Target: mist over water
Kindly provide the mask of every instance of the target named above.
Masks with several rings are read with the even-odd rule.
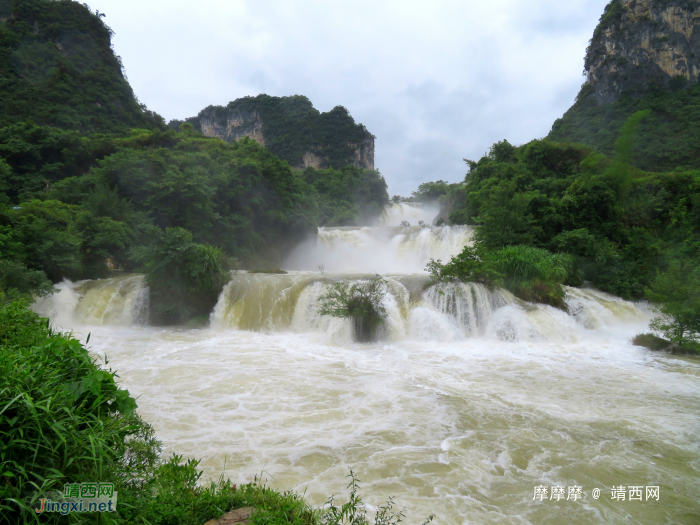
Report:
[[[700,367],[697,360],[656,353],[629,344],[632,336],[646,330],[652,315],[647,308],[592,289],[567,289],[568,314],[552,307],[525,303],[503,290],[489,290],[481,285],[452,283],[426,288],[425,263],[431,258],[447,260],[469,242],[471,230],[465,227],[418,227],[418,219],[430,225],[437,211],[397,204],[389,209],[381,225],[363,228],[321,228],[317,240],[301,247],[288,260],[288,275],[234,273],[211,315],[211,328],[195,330],[144,326],[147,293],[141,276],[132,275],[99,281],[60,284],[61,292],[39,302],[34,308],[84,337],[91,331],[90,349],[97,355],[107,354],[126,388],[139,397],[139,412],[154,426],[167,451],[202,459],[206,476],[217,477],[223,470],[235,482],[245,482],[263,471],[272,486],[304,491],[311,504],[321,505],[330,494],[344,495],[349,466],[362,478],[365,500],[376,507],[392,495],[407,509],[408,523],[419,523],[431,513],[439,524],[484,523],[700,523]],[[354,344],[350,322],[318,315],[315,302],[333,281],[370,279],[377,272],[387,278],[387,323],[379,343]],[[610,501],[612,485],[660,485],[660,502]],[[535,485],[583,486],[584,498],[578,501],[532,501]],[[603,490],[599,501],[590,496],[594,487]]]
[[[391,204],[376,227],[360,227],[319,228],[318,236],[299,245],[286,260],[285,268],[290,270],[318,272],[320,266],[325,272],[348,273],[393,274],[422,273],[430,258],[446,260],[460,252],[466,244],[470,244],[473,231],[472,227],[462,226],[430,227],[439,210],[435,205],[423,207],[417,204]],[[411,225],[401,226],[402,221]],[[419,221],[424,223],[425,227],[419,226]]]

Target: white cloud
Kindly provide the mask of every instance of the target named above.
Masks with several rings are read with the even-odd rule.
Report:
[[[191,117],[210,104],[223,105],[236,98],[263,93],[280,96],[304,94],[323,112],[342,104],[376,136],[376,165],[388,180],[390,192],[408,195],[420,182],[437,179],[460,181],[466,171],[461,158],[479,158],[495,140],[507,139],[516,144],[546,135],[552,124],[572,103],[583,80],[581,74],[585,48],[607,0],[493,0],[486,2],[467,0],[350,0],[203,0],[196,2],[181,0],[92,0],[88,5],[107,14],[105,21],[115,30],[114,48],[123,59],[131,85],[141,101],[167,119]]]

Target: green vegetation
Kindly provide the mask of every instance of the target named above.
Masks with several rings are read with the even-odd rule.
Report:
[[[378,171],[367,170],[348,165],[338,170],[331,169],[319,170],[310,167],[303,171],[304,180],[318,192],[319,215],[318,220],[319,224],[325,226],[338,226],[367,224],[379,218],[389,200],[386,183]]]
[[[229,145],[217,139],[203,138],[185,124],[182,131],[134,130],[126,136],[87,135],[24,123],[0,129],[0,151],[6,161],[0,165],[0,183],[5,191],[0,207],[0,260],[26,267],[29,272],[43,272],[52,281],[104,277],[113,268],[145,272],[151,286],[153,321],[161,323],[185,322],[191,317],[209,314],[234,259],[244,266],[257,267],[278,266],[283,255],[322,224],[354,224],[378,216],[388,199],[385,180],[376,172],[349,167],[338,170],[306,170],[303,175],[248,138]],[[182,246],[174,246],[168,228],[179,231]],[[186,253],[186,261],[175,261]]]
[[[441,180],[432,182],[428,182],[420,184],[417,191],[412,192],[412,195],[409,201],[425,202],[436,201],[443,195],[447,194],[449,192],[451,185],[445,181]]]
[[[381,303],[386,293],[386,281],[378,276],[370,280],[351,283],[347,280],[331,284],[330,290],[319,298],[319,311],[321,315],[329,315],[335,317],[352,319],[356,338],[360,342],[368,342],[375,339],[378,329],[383,323],[387,312]]]
[[[467,248],[446,264],[432,260],[427,269],[436,281],[458,279],[505,286],[522,299],[564,307],[563,284],[578,286],[584,280],[605,291],[630,299],[649,298],[662,315],[650,326],[680,348],[694,349],[700,332],[700,172],[679,168],[667,173],[644,172],[631,164],[636,155],[636,137],[655,113],[645,110],[634,113],[624,122],[612,148],[612,159],[583,145],[537,140],[516,148],[505,141],[494,144],[488,155],[477,161],[468,161],[469,171],[462,184],[451,185],[440,199],[443,214],[454,224],[470,224],[476,227],[475,248]]]
[[[229,115],[236,114],[247,120],[254,121],[259,116],[262,121],[262,131],[265,138],[265,146],[273,153],[293,166],[302,166],[304,153],[312,151],[321,159],[323,168],[339,168],[354,164],[356,148],[365,143],[373,145],[374,136],[361,124],[356,123],[345,107],[337,106],[328,112],[322,113],[315,109],[307,97],[299,95],[287,97],[276,97],[263,94],[254,97],[246,97],[230,102],[226,107],[218,106],[208,106],[196,117],[187,119],[198,131],[202,131],[201,120],[206,118],[225,129]],[[181,121],[172,121],[170,127],[179,127]]]
[[[248,138],[232,144],[200,136],[191,124],[185,123],[180,130],[168,130],[161,118],[138,105],[110,46],[111,30],[83,4],[67,0],[1,0],[0,5],[0,73],[3,95],[0,105],[0,291],[11,297],[27,296],[30,290],[50,291],[50,282],[105,277],[114,269],[146,273],[151,295],[152,321],[161,324],[184,323],[193,318],[208,315],[231,267],[278,267],[284,254],[322,224],[355,224],[378,217],[388,199],[385,181],[378,172],[352,168],[353,143],[373,139],[363,126],[357,125],[343,107],[321,115],[305,97],[279,98],[263,96],[239,100],[237,109],[263,112],[274,131],[270,131],[267,150]],[[309,140],[337,169],[294,171],[274,153],[288,156]]]
[[[639,111],[651,111],[650,115],[640,124],[635,143],[634,153],[630,160],[633,166],[642,170],[660,172],[673,170],[677,168],[684,170],[700,170],[700,150],[697,146],[700,141],[700,82],[688,85],[683,84],[680,88],[667,90],[653,84],[642,97],[626,92],[614,103],[604,104],[597,101],[589,84],[584,84],[574,104],[564,115],[554,123],[548,139],[554,141],[584,144],[606,155],[612,155],[619,131],[629,117]]]
[[[672,261],[686,261],[690,265],[700,257],[700,172],[679,169],[669,173],[646,173],[625,162],[630,158],[635,130],[646,122],[647,113],[634,114],[616,141],[615,157],[611,159],[584,146],[537,140],[516,148],[505,141],[494,144],[489,154],[477,162],[473,162],[463,184],[451,189],[447,197],[454,205],[448,214],[452,223],[475,225],[477,242],[490,252],[512,245],[523,245],[571,255],[574,261],[574,272],[600,289],[627,298],[642,298],[658,273],[667,270]]]
[[[445,264],[431,259],[425,270],[430,273],[433,282],[445,282],[455,279],[465,282],[477,282],[491,286],[497,285],[505,287],[518,297],[526,301],[548,304],[566,310],[564,301],[565,291],[562,285],[576,279],[574,268],[574,259],[570,254],[552,253],[544,249],[521,245],[513,245],[490,251],[480,244],[476,247],[465,247],[463,251]]]
[[[199,317],[202,312],[210,312],[215,305],[221,290],[229,279],[227,260],[220,249],[210,245],[195,243],[191,232],[182,228],[167,228],[161,238],[153,245],[142,248],[143,264],[153,306],[149,309],[151,320],[154,324],[176,324]]]
[[[117,387],[114,373],[99,369],[79,341],[52,331],[46,321],[27,309],[23,301],[0,305],[0,375],[4,378],[0,392],[0,430],[1,436],[0,469],[3,473],[0,483],[0,516],[7,523],[30,522],[34,513],[24,498],[33,491],[44,492],[61,488],[65,482],[98,479],[119,484],[133,482],[155,459],[141,445],[150,446],[152,435],[149,427],[134,414],[135,402],[126,391]],[[127,437],[133,438],[129,444],[125,441]],[[128,466],[129,456],[134,460]]]
[[[112,31],[103,21],[103,15],[94,14],[83,4],[69,0],[3,0],[0,5],[0,89],[2,96],[0,103],[0,128],[25,121],[84,132],[122,133],[132,128],[164,128],[165,124],[162,118],[140,106],[123,74],[120,58],[115,56],[110,46]]]
[[[700,265],[694,265],[682,260],[673,260],[665,272],[659,274],[651,284],[647,292],[648,297],[658,305],[656,309],[662,315],[652,321],[650,327],[663,334],[668,340],[682,347],[700,351],[700,296]]]
[[[59,130],[24,124],[18,127],[25,133],[13,134],[6,129],[0,150],[17,152],[6,156],[5,179],[13,183],[0,207],[0,259],[26,266],[27,270],[44,272],[51,281],[104,277],[111,267],[146,272],[152,288],[156,318],[164,322],[209,314],[212,294],[215,298],[223,278],[220,269],[227,270],[229,258],[237,258],[246,264],[279,259],[286,250],[315,230],[318,209],[316,192],[284,163],[253,141],[246,139],[231,145],[185,132],[136,130],[126,137],[80,136]],[[50,145],[71,138],[86,146],[75,155],[54,157]],[[170,227],[180,232],[182,246],[172,246]],[[187,261],[175,262],[178,256],[186,254]],[[206,271],[195,268],[204,264]]]
[[[700,153],[697,146],[700,140],[700,84],[691,80],[694,74],[679,70],[674,77],[664,73],[656,62],[662,47],[666,47],[677,38],[684,39],[673,25],[665,22],[662,14],[668,6],[667,2],[653,2],[649,13],[641,16],[633,14],[634,7],[619,0],[611,0],[605,8],[586,51],[583,74],[588,74],[588,80],[582,87],[573,106],[553,126],[548,138],[554,141],[584,144],[608,156],[613,154],[618,132],[630,116],[640,111],[650,111],[650,115],[640,124],[633,156],[629,159],[632,165],[645,171],[666,172],[679,168],[685,170],[700,169]],[[697,60],[691,39],[681,54],[685,54],[689,64]],[[677,9],[690,13],[697,8],[693,2],[675,2]]]

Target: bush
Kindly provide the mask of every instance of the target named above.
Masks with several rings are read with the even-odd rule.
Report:
[[[504,286],[523,300],[548,304],[563,309],[567,309],[564,301],[565,292],[562,285],[573,275],[574,260],[571,255],[559,253],[552,253],[544,249],[535,248],[530,246],[516,245],[518,246],[508,246],[490,254],[488,258],[489,264],[497,271],[504,275]]]
[[[574,259],[570,254],[552,253],[544,249],[521,245],[507,246],[495,251],[488,251],[481,244],[476,247],[465,247],[463,251],[445,264],[431,259],[425,270],[431,274],[432,281],[446,281],[457,279],[466,282],[478,282],[491,286],[497,285],[505,287],[518,297],[526,301],[548,304],[566,310],[564,301],[565,291],[562,285],[570,279],[575,278]]]
[[[483,260],[483,256],[487,253],[482,249],[478,247],[465,246],[462,252],[454,257],[446,264],[442,264],[441,260],[434,261],[432,258],[426,267],[426,269],[430,274],[433,281],[441,282],[445,282],[456,279],[466,282],[477,282],[491,286],[500,284],[502,279],[503,275],[493,269],[489,263]]]
[[[24,264],[15,261],[0,259],[0,297],[4,296],[5,300],[12,300],[21,298],[30,299],[32,294],[42,296],[52,292],[53,288],[51,283],[43,272],[34,270],[27,269]]]
[[[352,284],[348,281],[333,283],[330,290],[319,298],[319,310],[322,315],[330,315],[334,317],[352,319],[356,337],[359,342],[371,342],[376,336],[377,330],[383,323],[386,315],[386,311],[381,302],[386,294],[386,281],[380,277],[376,277],[367,281],[359,281]]]
[[[672,343],[669,341],[650,333],[645,333],[643,334],[637,334],[632,340],[633,345],[638,346],[645,347],[651,350],[659,351],[662,350],[666,350]]]
[[[672,342],[683,346],[700,340],[700,267],[690,261],[676,260],[671,263],[667,271],[658,275],[647,291],[649,298],[656,303],[655,309],[662,315],[651,322],[650,327],[662,333]]]
[[[155,246],[143,249],[138,256],[143,262],[150,293],[150,310],[152,323],[161,324],[172,324],[185,323],[195,317],[209,314],[213,308],[223,287],[229,279],[228,269],[230,265],[219,248],[209,245],[194,243],[190,232],[182,228],[168,228],[160,240]]]
[[[135,450],[139,434],[148,436],[148,427],[135,414],[136,403],[129,393],[116,385],[114,373],[99,368],[83,346],[69,336],[52,332],[46,321],[28,309],[24,301],[16,301],[0,307],[0,375],[3,379],[0,400],[0,521],[11,523],[27,522],[34,513],[25,497],[35,491],[41,493],[62,488],[65,483],[97,480],[120,483],[128,482],[125,475],[118,479],[114,472],[125,469],[124,458],[144,457]],[[141,468],[135,468],[143,461],[134,461],[132,472],[140,475]],[[127,437],[132,437],[132,446],[127,443]]]

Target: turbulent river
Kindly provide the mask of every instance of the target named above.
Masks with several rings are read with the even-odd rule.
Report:
[[[235,273],[221,295],[206,329],[147,327],[148,295],[141,275],[127,275],[104,280],[60,283],[61,292],[38,302],[35,309],[84,339],[91,332],[90,351],[109,358],[109,366],[118,371],[122,384],[138,397],[140,415],[153,424],[166,452],[201,458],[206,477],[217,478],[222,472],[238,483],[262,474],[272,486],[305,492],[308,502],[321,506],[329,495],[345,496],[349,466],[360,476],[364,500],[375,507],[392,495],[407,511],[409,523],[419,523],[431,513],[439,524],[610,523],[700,523],[700,365],[697,360],[652,352],[629,344],[632,336],[646,330],[652,315],[648,308],[592,289],[568,289],[569,314],[550,307],[523,303],[506,291],[454,284],[424,289],[428,279],[423,269],[430,258],[447,260],[469,242],[471,230],[466,227],[420,227],[419,219],[429,224],[435,213],[406,205],[392,205],[381,226],[358,228],[320,228],[318,238],[299,247],[286,263],[287,275]],[[330,283],[342,279],[361,280],[381,273],[388,280],[387,319],[380,343],[352,343],[350,322],[318,315],[314,304]],[[642,501],[611,500],[613,487],[642,486]],[[574,501],[550,496],[551,486],[582,487],[583,496]],[[659,500],[646,501],[645,487],[659,486]],[[533,500],[536,486],[547,486],[548,496]]]

